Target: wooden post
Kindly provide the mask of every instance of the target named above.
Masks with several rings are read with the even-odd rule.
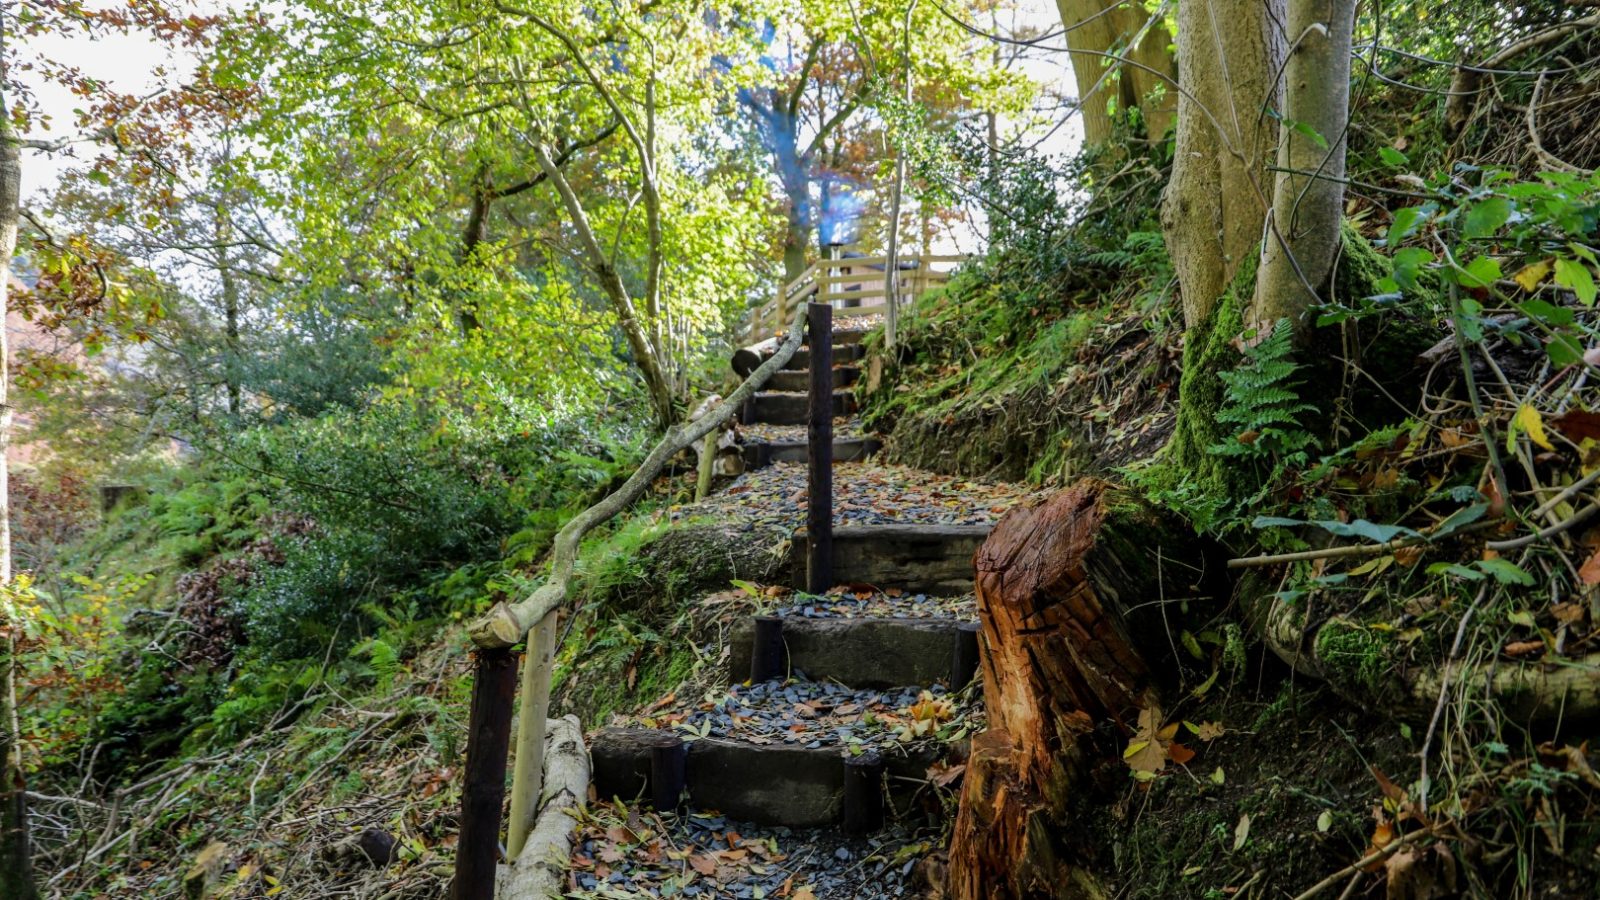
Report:
[[[810,399],[808,437],[807,590],[820,595],[833,585],[832,546],[833,503],[832,498],[833,393],[832,380],[832,307],[824,303],[811,303],[808,308],[808,319],[810,350]]]
[[[758,616],[753,619],[753,638],[751,659],[750,682],[756,684],[786,677],[787,669],[781,618],[776,616]]]
[[[884,766],[882,758],[878,751],[870,750],[858,755],[845,757],[841,819],[842,831],[849,836],[861,836],[875,832],[882,827],[884,810],[883,782]]]
[[[476,650],[461,817],[452,895],[455,900],[481,900],[493,897],[499,853],[499,828],[504,795],[512,709],[517,678],[516,660],[508,647]]]
[[[658,813],[676,812],[680,805],[685,786],[688,746],[682,739],[674,737],[671,741],[664,741],[651,748],[651,768],[650,785],[652,804]]]
[[[522,671],[518,729],[510,815],[506,845],[508,859],[517,860],[537,817],[543,786],[543,760],[558,616],[552,610],[530,632],[527,638]]]
[[[975,677],[980,663],[979,646],[980,623],[974,622],[958,623],[953,655],[951,691],[959,691],[967,686]]]

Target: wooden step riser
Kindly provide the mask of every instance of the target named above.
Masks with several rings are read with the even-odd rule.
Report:
[[[805,463],[809,457],[809,446],[806,442],[758,442],[743,446],[743,458],[748,469],[762,468],[775,462],[788,462]],[[854,438],[833,442],[833,458],[835,462],[851,462],[864,460],[881,449],[881,441],[874,438]]]
[[[749,423],[761,423],[779,425],[793,425],[806,424],[809,420],[809,396],[802,394],[761,393],[755,396],[746,408],[747,417],[741,420]],[[852,415],[856,412],[855,396],[849,392],[834,392],[832,416]]]
[[[836,366],[843,363],[854,363],[863,358],[866,349],[858,344],[846,344],[836,345],[832,348],[833,361]],[[809,347],[800,347],[784,368],[788,370],[809,370],[811,354]]]
[[[866,583],[882,588],[898,587],[909,592],[951,595],[963,594],[973,589],[973,558],[992,526],[873,525],[836,527],[833,532],[833,567],[835,584]],[[804,530],[796,532],[795,543],[802,551],[794,553],[793,587],[804,589],[810,548]]]
[[[776,391],[810,391],[810,370],[784,370],[775,374],[765,385],[765,390]],[[852,386],[859,380],[860,369],[855,366],[836,366],[833,371],[833,386],[836,390]]]
[[[716,810],[731,819],[760,825],[799,828],[838,826],[842,809],[845,777],[844,752],[838,747],[811,749],[790,745],[757,745],[716,738],[690,740],[685,769],[685,782],[689,803],[695,808]],[[651,746],[675,735],[669,732],[637,728],[606,728],[595,734],[591,747],[593,785],[600,799],[651,797]],[[884,754],[886,780],[891,801],[907,803],[919,786],[910,779],[925,780],[928,766],[939,757],[934,748],[921,748],[906,754]]]
[[[782,621],[782,638],[787,657],[779,667],[783,671],[802,673],[813,681],[834,681],[850,687],[875,689],[941,683],[956,691],[966,686],[975,674],[977,623],[959,623],[953,620],[873,618],[819,618],[785,617]],[[740,683],[751,677],[751,658],[754,640],[754,622],[747,619],[737,625],[730,639],[729,683]]]

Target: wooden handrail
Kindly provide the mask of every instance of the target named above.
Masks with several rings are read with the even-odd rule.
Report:
[[[819,260],[811,264],[794,279],[781,286],[772,299],[753,310],[743,339],[748,343],[754,343],[764,335],[773,333],[791,318],[796,306],[811,300],[832,303],[842,300],[886,297],[886,290],[883,284],[887,259],[881,256],[845,257]],[[913,300],[927,289],[947,282],[951,272],[931,267],[942,264],[958,264],[972,258],[966,255],[929,254],[902,257],[896,293],[902,303]],[[831,289],[840,284],[862,284],[863,291],[843,291]],[[873,290],[867,290],[864,286],[875,281],[879,285]],[[866,271],[842,273],[838,270],[859,269]]]

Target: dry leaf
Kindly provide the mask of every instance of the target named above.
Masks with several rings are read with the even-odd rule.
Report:
[[[1596,551],[1578,570],[1579,579],[1586,585],[1593,585],[1600,584],[1600,551]]]
[[[707,854],[695,854],[689,858],[689,863],[694,870],[702,875],[710,876],[716,872],[717,862],[715,858]]]
[[[1576,442],[1586,438],[1600,439],[1600,413],[1573,410],[1551,420],[1549,424],[1564,435]]]

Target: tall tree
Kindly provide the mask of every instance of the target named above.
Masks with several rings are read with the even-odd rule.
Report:
[[[1103,145],[1113,137],[1114,117],[1137,109],[1142,118],[1144,135],[1150,140],[1159,140],[1173,124],[1177,106],[1173,83],[1178,76],[1175,60],[1167,49],[1172,39],[1161,8],[1153,14],[1136,0],[1057,0],[1057,6],[1071,54],[1086,145]]]
[[[120,92],[81,71],[76,60],[49,58],[40,51],[62,37],[84,40],[111,34],[138,34],[162,44],[195,46],[206,41],[218,19],[180,13],[159,0],[139,0],[122,7],[88,9],[76,4],[29,2],[0,10],[0,203],[0,320],[11,312],[14,262],[22,216],[22,151],[63,156],[86,144],[102,153],[138,157],[141,182],[155,187],[149,196],[160,196],[159,184],[172,176],[187,154],[182,138],[212,110],[215,99],[203,70],[183,90],[165,89],[141,97]],[[17,703],[18,654],[26,625],[19,616],[23,605],[13,585],[8,453],[13,421],[10,378],[10,346],[0,334],[0,527],[0,666],[0,896],[25,900],[38,896],[32,873],[24,769]],[[39,106],[37,90],[46,83],[67,90],[84,100],[70,123],[51,123]]]

